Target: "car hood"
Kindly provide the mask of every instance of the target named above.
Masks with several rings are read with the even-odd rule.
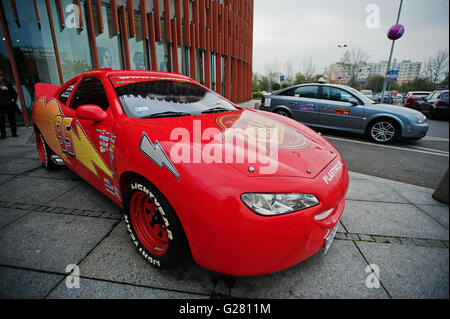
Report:
[[[406,116],[414,116],[419,113],[420,115],[420,112],[416,110],[400,106],[389,104],[383,104],[379,103],[381,104],[375,104],[368,106],[371,108],[378,110],[378,111],[387,112],[395,114],[400,114]]]
[[[271,113],[247,109],[237,110],[239,111],[184,117],[153,119],[134,119],[141,127],[152,143],[158,142],[175,166],[187,169],[195,169],[195,165],[202,164],[227,165],[232,167],[249,177],[274,176],[286,176],[308,178],[314,178],[332,161],[338,156],[337,151],[322,137],[312,130],[301,124],[290,119]]]

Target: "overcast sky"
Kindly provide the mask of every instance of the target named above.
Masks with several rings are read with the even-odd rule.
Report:
[[[286,60],[290,58],[294,60],[294,72],[301,71],[303,61],[312,57],[318,73],[331,64],[340,60],[344,50],[338,48],[337,44],[348,44],[350,49],[362,47],[369,56],[368,62],[377,62],[388,59],[391,45],[391,41],[386,36],[389,29],[396,21],[400,0],[255,0],[254,15],[254,36],[253,71],[264,74],[266,64],[277,60],[280,71],[284,71]],[[395,43],[394,58],[401,60],[410,60],[424,62],[440,50],[449,48],[449,0],[404,0],[399,23],[405,25],[405,35]],[[365,8],[373,3],[379,8],[379,28],[369,28],[365,25],[369,15],[373,17],[374,11],[367,13]]]

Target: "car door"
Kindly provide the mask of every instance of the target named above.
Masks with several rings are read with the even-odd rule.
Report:
[[[71,101],[70,107],[74,112],[71,128],[71,133],[74,155],[77,160],[75,169],[78,174],[90,183],[110,197],[114,199],[118,198],[118,193],[117,188],[114,182],[112,150],[114,146],[115,136],[111,131],[113,118],[108,97],[101,79],[91,77],[83,79],[76,88],[74,95]],[[100,121],[95,121],[85,118],[85,116],[80,116],[82,107],[88,105],[98,106],[106,115],[104,119]]]
[[[323,86],[321,94],[321,102],[319,110],[319,121],[322,126],[338,129],[342,129],[346,130],[355,131],[361,130],[363,122],[364,112],[364,107],[363,102],[358,99],[351,93],[343,89],[330,86]]]

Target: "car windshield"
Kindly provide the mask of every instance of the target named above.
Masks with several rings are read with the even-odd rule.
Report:
[[[428,93],[414,93],[410,96],[413,98],[423,98],[428,96],[430,94]]]
[[[168,80],[155,80],[153,81],[127,81],[128,83],[115,82],[115,90],[121,104],[127,116],[135,118],[149,118],[172,117],[196,115],[211,113],[218,113],[238,110],[232,104],[220,96],[194,83],[188,82]]]

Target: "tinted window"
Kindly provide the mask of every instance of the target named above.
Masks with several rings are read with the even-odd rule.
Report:
[[[296,97],[311,98],[318,98],[318,86],[300,86],[302,87],[298,87],[295,91],[295,95]]]
[[[323,92],[322,94],[324,99],[330,100],[343,102],[347,102],[352,98],[354,98],[351,94],[341,89],[333,87],[328,87],[324,86],[323,88]]]
[[[446,92],[442,94],[441,93],[440,99],[447,100],[449,99],[449,94],[450,93]]]
[[[70,85],[60,94],[59,99],[59,100],[65,104],[66,104],[70,96],[72,91],[75,84],[76,83],[74,83]]]
[[[220,96],[194,83],[165,80],[154,80],[123,85],[115,88],[116,93],[125,112],[129,117],[142,118],[165,112],[178,112],[193,115],[198,115],[205,111],[215,108],[224,111],[232,111],[237,110],[232,104]]]
[[[106,111],[109,108],[109,104],[106,93],[103,86],[101,80],[94,78],[86,78],[80,83],[75,92],[75,95],[73,99],[71,104],[71,108],[76,109],[80,106],[89,104],[92,105],[96,105]]]
[[[285,96],[294,96],[295,94],[295,90],[296,92],[297,87],[293,88],[291,88],[281,92],[276,95]]]

